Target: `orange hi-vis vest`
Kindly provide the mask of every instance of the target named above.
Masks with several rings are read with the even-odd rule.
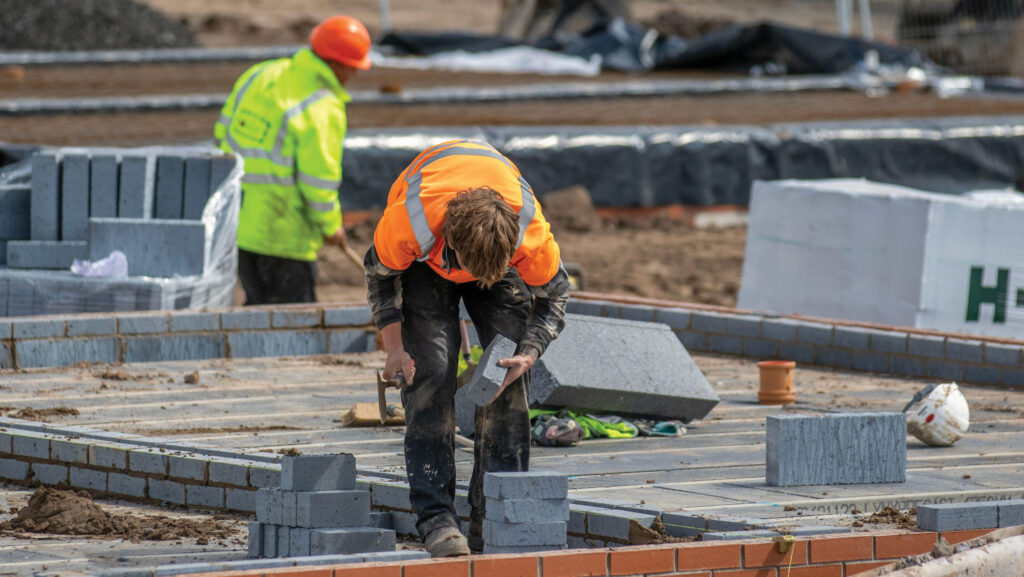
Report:
[[[496,190],[519,216],[519,239],[510,264],[528,285],[540,286],[550,281],[557,273],[560,263],[560,251],[529,185],[512,162],[488,144],[479,141],[460,140],[446,142],[427,149],[408,166],[393,184],[389,193],[387,207],[375,231],[374,246],[381,263],[393,270],[405,270],[416,260],[425,262],[442,277],[458,283],[478,280],[467,271],[448,266],[444,258],[444,241],[442,231],[447,212],[447,203],[461,191],[486,186]]]

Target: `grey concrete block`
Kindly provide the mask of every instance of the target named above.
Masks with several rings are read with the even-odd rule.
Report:
[[[22,368],[32,368],[70,366],[81,362],[100,363],[114,363],[120,361],[118,343],[116,338],[100,338],[22,341],[18,343],[18,362]]]
[[[501,386],[508,369],[497,364],[499,360],[514,356],[517,344],[502,335],[496,335],[484,350],[477,367],[470,382],[458,391],[457,396],[465,403],[471,403],[477,406],[484,406],[490,403],[494,398]]]
[[[225,504],[225,490],[221,487],[194,485],[186,485],[186,504],[189,506],[196,506],[214,508],[224,508]]]
[[[13,446],[12,436],[21,432],[18,430],[0,429],[0,454],[9,455],[13,454],[12,444]]]
[[[0,478],[15,481],[21,481],[27,479],[29,472],[29,464],[24,461],[13,459],[0,458]]]
[[[289,554],[291,557],[306,556],[310,556],[310,531],[307,529],[294,527],[289,529]]]
[[[764,319],[762,322],[762,336],[767,339],[785,342],[796,342],[797,338],[797,329],[801,323],[791,319]]]
[[[329,354],[359,353],[362,352],[372,352],[377,350],[376,335],[374,332],[363,330],[342,330],[338,331],[329,331]]]
[[[0,322],[0,339],[10,339],[13,333],[12,322],[8,320],[9,321]],[[3,281],[8,280],[6,279],[2,279]]]
[[[85,465],[88,464],[88,451],[89,443],[79,440],[54,438],[50,440],[50,458],[53,460],[68,463],[73,463]]]
[[[713,352],[725,354],[741,355],[743,351],[743,339],[739,337],[720,335],[708,335],[708,349]]]
[[[674,330],[686,329],[689,328],[691,321],[691,312],[683,309],[661,309],[657,311],[656,321],[667,325]]]
[[[569,504],[568,499],[487,499],[485,510],[487,519],[501,522],[514,523],[521,523],[541,521],[570,521]]]
[[[410,550],[404,550],[400,551],[367,553],[362,556],[363,562],[393,562],[426,559],[430,558],[428,553],[424,551]]]
[[[187,335],[124,337],[122,341],[123,361],[127,363],[185,360],[217,359],[225,357],[224,337],[220,334]]]
[[[951,337],[946,339],[946,357],[951,360],[975,363],[983,362],[983,357],[982,342],[971,340],[956,339]]]
[[[314,455],[284,456],[281,461],[281,488],[287,491],[335,491],[356,489],[356,458],[350,454],[335,454],[333,455]]]
[[[326,555],[347,554],[365,552],[394,551],[396,543],[394,531],[365,527],[367,528],[350,528],[318,529],[310,531],[310,555]]]
[[[151,157],[126,157],[121,160],[118,202],[118,218],[147,219],[152,218],[154,206],[154,191],[156,164],[156,159]]]
[[[499,546],[526,546],[549,545],[562,545],[566,543],[566,522],[547,522],[514,524],[497,522],[485,519],[483,523],[483,537],[485,544]]]
[[[165,313],[161,314],[126,314],[118,315],[118,332],[123,335],[161,333],[165,333],[169,331],[169,315]]]
[[[11,324],[13,338],[17,339],[62,337],[65,333],[65,319],[45,318],[40,319],[14,319]]]
[[[84,241],[40,241],[36,240],[20,241],[7,241],[7,264],[10,268],[23,269],[56,270],[64,270],[69,269],[75,259],[84,260],[88,258],[88,244]]]
[[[182,218],[192,220],[199,220],[210,195],[211,160],[207,158],[193,158],[185,158],[185,172],[183,192],[183,201]]]
[[[0,369],[7,369],[14,368],[13,352],[11,346],[5,342],[0,342]]]
[[[908,352],[910,355],[927,357],[941,359],[945,357],[945,338],[931,335],[926,335],[910,334],[908,338]]]
[[[238,459],[217,459],[215,460],[210,460],[208,469],[209,477],[209,483],[216,484],[226,484],[241,487],[248,487],[248,479],[249,463]]]
[[[168,456],[169,466],[169,475],[171,478],[184,479],[206,483],[208,478],[209,460],[200,455],[176,454],[172,454]]]
[[[908,350],[908,336],[906,333],[893,331],[878,331],[872,330],[870,333],[870,347],[872,351],[882,353],[906,354]]]
[[[99,155],[91,157],[90,164],[89,193],[89,206],[88,215],[92,217],[116,217],[118,208],[118,157],[107,155]],[[87,226],[87,219],[82,222]]]
[[[372,312],[369,306],[360,306],[358,307],[348,307],[330,308],[324,310],[324,325],[329,327],[338,326],[363,326],[373,324]]]
[[[32,240],[44,240],[55,241],[59,240],[60,224],[59,218],[60,210],[59,192],[61,187],[58,159],[54,154],[34,154],[31,159],[31,194],[30,198],[31,210],[30,232]]]
[[[751,338],[761,338],[761,317],[749,315],[735,315],[729,314],[725,316],[726,325],[726,332],[732,335]]]
[[[262,488],[257,491],[256,502],[256,510],[257,520],[263,523],[271,525],[281,525],[283,520],[283,512],[284,506],[283,497],[283,493],[280,489],[270,488]]]
[[[222,157],[215,157],[211,158],[210,184],[209,188],[211,196],[221,189],[226,184],[226,180],[230,175],[236,164],[240,164],[235,157],[227,156]]]
[[[255,513],[257,509],[256,500],[256,490],[238,489],[229,487],[225,489],[225,507],[230,510]]]
[[[965,382],[992,385],[1001,384],[1003,379],[1002,369],[998,367],[968,365],[964,367],[964,375],[963,379]]]
[[[371,503],[376,508],[397,509],[407,511],[412,511],[409,496],[409,490],[408,484],[376,482],[371,485]]]
[[[1008,345],[986,342],[984,345],[984,360],[986,363],[1012,367],[1020,366],[1024,360],[1021,359],[1024,354],[1024,347],[1016,345]]]
[[[419,533],[417,527],[417,522],[418,518],[415,514],[401,511],[391,511],[393,529],[397,534],[418,537]]]
[[[318,310],[274,310],[272,314],[272,328],[304,328],[321,326],[321,312]]]
[[[774,341],[758,339],[744,339],[742,355],[750,357],[770,358],[778,356],[778,344]]]
[[[924,361],[917,358],[894,355],[890,357],[890,372],[894,374],[913,377],[920,377],[926,375],[926,369]]]
[[[925,530],[943,532],[947,531],[998,528],[998,504],[994,501],[987,502],[977,502],[921,505],[917,507],[917,515],[918,527]]]
[[[164,476],[168,474],[168,456],[156,449],[137,449],[128,451],[129,469],[133,472]]]
[[[89,260],[97,260],[107,257],[113,250],[120,250],[127,258],[129,274],[135,276],[170,277],[177,275],[186,277],[200,275],[204,272],[206,263],[206,227],[201,221],[169,220],[152,220],[117,218],[92,218],[89,227]]]
[[[798,325],[797,330],[797,341],[803,343],[817,345],[832,345],[832,337],[833,327],[829,325],[815,323],[803,322]]]
[[[564,549],[569,548],[565,545],[547,545],[525,546],[499,546],[484,543],[484,554],[494,554],[492,555],[505,554],[521,555],[525,554]],[[588,541],[588,544],[582,546],[587,548],[598,545],[590,545]]]
[[[688,421],[705,417],[719,401],[719,397],[668,326],[656,323],[643,323],[566,314],[566,328],[533,367],[530,394],[531,406],[575,407],[586,410],[625,416],[639,415],[648,418],[667,418]]]
[[[263,537],[264,537],[263,552],[264,557],[278,557],[278,535],[280,528],[278,525],[270,525],[264,524]]]
[[[271,314],[269,310],[242,310],[240,311],[226,311],[221,313],[221,321],[223,330],[241,330],[266,329],[270,328],[270,318]]]
[[[155,201],[154,214],[156,219],[181,219],[183,206],[184,176],[184,158],[173,156],[159,156],[157,160],[155,191]]]
[[[561,473],[546,471],[530,471],[526,472],[510,472],[488,473],[484,475],[483,491],[485,496],[494,499],[565,499],[568,494],[568,476]]]
[[[870,339],[871,331],[867,329],[857,327],[839,326],[835,326],[833,334],[833,345],[837,347],[867,351],[870,346]]]
[[[679,331],[675,333],[679,342],[683,345],[686,350],[695,351],[704,351],[708,350],[707,335],[703,333],[688,331]]]
[[[779,536],[778,532],[770,530],[759,529],[757,530],[731,531],[723,532],[707,532],[703,534],[703,541],[727,541],[738,540],[761,539],[769,539]]]
[[[248,522],[248,556],[251,558],[257,558],[263,556],[263,532],[264,524],[257,522]]]
[[[814,346],[806,344],[796,343],[780,342],[779,355],[782,359],[794,361],[800,363],[813,364],[816,358]]]
[[[116,333],[117,323],[115,317],[72,317],[67,320],[67,333],[68,337],[79,336],[111,335]]]
[[[185,332],[216,331],[220,330],[220,315],[217,313],[171,313],[170,318],[170,330],[173,332]]]
[[[772,415],[767,417],[766,430],[766,481],[768,485],[779,486],[904,482],[906,477],[906,418],[904,414],[875,412],[819,415]]]
[[[280,468],[265,467],[253,466],[249,472],[249,482],[250,486],[258,488],[272,488],[281,486],[281,473]]]
[[[607,510],[601,513],[592,512],[587,514],[587,535],[628,542],[630,538],[630,527],[633,522],[645,527],[651,527],[656,519],[655,515],[648,515],[624,511]]]
[[[818,352],[816,358],[816,364],[841,368],[847,369],[853,367],[853,362],[854,352],[850,350],[846,349],[827,347],[822,347]]]
[[[689,537],[701,535],[707,531],[707,519],[702,516],[687,513],[667,512],[662,515],[662,522],[665,528],[666,534],[676,537]]]
[[[853,356],[853,368],[857,370],[880,373],[885,373],[889,371],[889,359],[888,355],[877,353],[855,353]]]
[[[618,308],[618,318],[634,321],[643,322],[654,322],[656,309],[654,307],[638,305],[621,304]]]
[[[90,443],[88,450],[89,454],[89,462],[90,466],[97,467],[118,469],[123,471],[128,470],[127,457],[127,452],[133,448],[129,445],[125,445],[94,443]]]
[[[726,318],[721,314],[701,311],[701,312],[691,312],[691,329],[697,331],[708,333],[718,333],[722,334],[726,333]]]
[[[278,528],[278,536],[277,557],[291,557],[290,545],[291,541],[290,536],[293,529],[287,526],[282,526]]]
[[[297,497],[298,493],[291,491],[281,491],[281,505],[282,525],[287,526],[297,526]]]
[[[21,456],[42,459],[50,459],[50,435],[28,431],[11,432],[12,450],[13,454]]]
[[[72,487],[88,489],[102,492],[107,490],[107,472],[81,468],[72,466],[70,469],[70,484]]]
[[[997,506],[998,512],[998,524],[999,528],[1024,525],[1024,499],[1016,499],[1018,500],[999,501]]]
[[[88,233],[90,169],[88,156],[73,154],[64,156],[62,160],[61,197],[61,241],[85,241]]]
[[[267,332],[237,332],[228,334],[228,342],[232,358],[244,358],[257,357],[319,355],[326,354],[327,350],[325,333],[321,331],[286,331]]]
[[[1024,370],[1004,369],[1003,374],[1003,380],[1002,385],[1016,387],[1024,386]]]
[[[809,526],[799,526],[786,529],[787,534],[797,537],[831,534],[848,533],[852,531],[851,529],[846,527],[828,526],[811,525]]]
[[[148,481],[148,493],[150,498],[177,504],[185,504],[186,500],[185,489],[185,485],[177,481],[169,480],[162,480],[151,478]]]
[[[60,465],[44,463],[32,463],[32,471],[34,479],[45,485],[54,486],[61,483],[67,483],[69,478],[69,473],[67,465]]]
[[[577,306],[577,314],[591,316],[603,316],[605,303],[602,301],[579,300]]]
[[[146,477],[136,477],[120,473],[112,473],[108,474],[108,491],[112,493],[137,497],[146,497]]]
[[[321,491],[294,492],[294,497],[296,505],[294,526],[305,528],[360,527],[370,526],[370,495],[368,491],[359,490]]]
[[[714,515],[707,518],[707,529],[710,531],[724,532],[729,531],[741,531],[767,528],[769,522],[762,519],[739,515]]]
[[[963,377],[963,364],[956,362],[940,361],[930,359],[926,361],[926,376],[953,381],[960,381]]]
[[[394,524],[391,512],[383,511],[370,511],[370,520],[368,526],[377,528],[394,530]]]

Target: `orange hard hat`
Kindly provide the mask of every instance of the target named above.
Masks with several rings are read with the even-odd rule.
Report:
[[[356,19],[346,16],[339,15],[327,19],[314,28],[310,36],[310,42],[313,52],[322,59],[337,62],[363,70],[369,69],[371,64],[369,54],[371,42],[369,34],[364,25]]]

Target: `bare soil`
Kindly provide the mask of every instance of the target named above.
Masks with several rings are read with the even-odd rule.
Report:
[[[29,407],[18,409],[14,407],[6,406],[0,408],[0,414],[7,413],[6,416],[19,419],[47,422],[54,417],[78,416],[80,412],[76,409],[71,407],[56,407],[41,409],[36,409]]]

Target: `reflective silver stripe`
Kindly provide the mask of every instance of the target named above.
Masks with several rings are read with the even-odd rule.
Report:
[[[405,205],[408,217],[422,254],[417,260],[424,261],[429,258],[429,253],[436,239],[429,227],[429,223],[426,217],[422,201],[419,195],[421,187],[421,174],[417,171],[411,178],[407,189]]]
[[[307,201],[306,204],[311,208],[316,211],[321,212],[330,212],[334,210],[335,202],[319,202]]]
[[[536,205],[532,190],[527,182],[520,176],[519,180],[521,185],[522,201],[522,206],[518,214],[519,218],[519,233],[516,245],[516,250],[520,247],[524,240],[527,228],[534,218],[536,211]]]
[[[282,154],[282,150],[287,137],[288,125],[291,119],[301,113],[307,108],[311,106],[320,100],[333,94],[329,89],[321,88],[310,95],[284,113],[276,140],[275,144],[270,154],[273,161],[282,164],[290,160]]]
[[[285,186],[294,187],[296,183],[294,177],[290,176],[261,175],[257,174],[245,173],[242,178],[242,183],[253,184],[271,184],[281,186]]]
[[[226,128],[230,125],[232,119],[231,117],[224,114],[221,114],[218,120],[218,122]]]
[[[340,187],[341,181],[339,180],[331,180],[319,178],[300,172],[299,171],[297,179],[299,183],[318,188],[332,190],[336,190]]]
[[[236,94],[234,104],[232,108],[232,116],[236,113],[242,99],[252,83],[265,69],[266,65],[262,66],[249,77]],[[230,126],[232,118],[221,113],[219,120],[227,130]],[[229,138],[229,145],[234,149],[232,142],[233,139]],[[237,149],[235,152],[241,154]]]

